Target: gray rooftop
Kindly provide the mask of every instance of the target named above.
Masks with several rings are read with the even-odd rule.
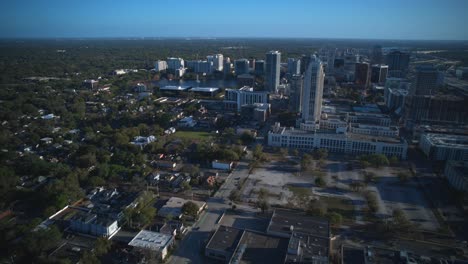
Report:
[[[317,217],[309,216],[304,213],[300,211],[280,209],[276,209],[273,214],[268,227],[267,232],[280,233],[285,234],[289,236],[291,233],[291,225],[294,233],[301,233],[310,234],[319,237],[326,238],[330,239],[330,228],[328,220],[321,218]]]

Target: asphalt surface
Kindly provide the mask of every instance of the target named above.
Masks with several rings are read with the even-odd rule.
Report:
[[[230,208],[228,197],[232,190],[236,188],[239,181],[248,176],[248,164],[245,160],[238,163],[237,168],[226,178],[225,182],[214,196],[207,200],[208,208],[200,216],[198,221],[193,225],[192,229],[181,242],[167,263],[173,264],[192,263],[190,264],[208,263],[211,261],[204,257],[204,248],[212,233],[218,226],[222,216],[226,209]]]

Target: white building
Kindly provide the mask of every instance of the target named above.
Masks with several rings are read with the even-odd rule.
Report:
[[[178,58],[170,57],[172,58],[167,58],[167,69],[172,70],[177,70],[181,68],[184,68],[185,66],[184,60],[182,58]]]
[[[157,71],[157,72],[166,70],[168,67],[168,65],[166,61],[162,60],[159,60],[155,62],[155,71]]]
[[[207,56],[207,61],[212,63],[213,70],[219,71],[223,71],[223,54],[213,54],[215,55],[211,55]]]
[[[163,261],[166,257],[170,248],[174,243],[174,237],[171,235],[154,232],[146,230],[141,230],[129,243],[128,245],[137,248],[147,250],[151,250],[156,252]]]
[[[402,139],[384,137],[380,137],[350,133],[337,133],[323,132],[319,130],[310,131],[281,127],[278,122],[268,133],[268,146],[291,148],[310,150],[320,148],[324,148],[331,152],[345,153],[355,155],[379,153],[391,157],[396,156],[402,159],[406,159],[408,145],[406,141]]]
[[[303,83],[302,104],[301,103],[302,111],[301,109],[303,121],[307,123],[311,123],[315,124],[319,122],[321,114],[322,99],[323,91],[324,80],[325,74],[324,74],[322,62],[317,58],[314,55],[310,60],[309,64],[307,65]]]
[[[424,152],[429,159],[442,161],[445,160],[457,160],[468,161],[468,136],[462,135],[441,134],[423,133],[420,138],[419,145],[420,149]]]
[[[266,54],[265,73],[265,89],[271,92],[272,93],[276,93],[280,80],[280,73],[281,53],[278,51],[271,51]]]
[[[385,127],[387,126],[364,125],[366,124],[352,124],[350,127],[349,132],[357,134],[370,135],[374,136],[389,137],[395,137],[395,138],[399,136],[399,130],[397,127],[393,126]]]
[[[141,136],[136,136],[131,143],[131,144],[139,146],[144,146],[155,141],[156,141],[156,137],[152,135],[147,137]]]
[[[180,78],[181,77],[185,74],[186,70],[186,68],[178,68],[180,69],[176,69],[175,72],[176,77]]]
[[[178,197],[171,197],[162,208],[158,211],[158,215],[161,217],[165,217],[170,216],[176,219],[180,219],[183,215],[182,210],[183,205],[189,201]],[[190,202],[192,202],[196,204],[198,208],[198,214],[199,214],[206,208],[207,204],[204,202],[200,201],[190,200]]]
[[[269,96],[268,92],[262,91],[254,91],[252,87],[246,86],[239,89],[226,89],[225,92],[224,104],[227,109],[235,109],[236,111],[240,111],[243,105],[250,105],[256,103],[265,103],[263,104],[269,103]]]
[[[460,190],[466,192],[468,192],[468,162],[458,161],[447,161],[445,168],[444,173],[447,178],[449,182],[455,189]]]

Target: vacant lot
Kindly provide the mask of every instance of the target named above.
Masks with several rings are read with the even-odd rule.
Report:
[[[270,161],[255,169],[249,176],[242,190],[242,197],[244,201],[255,202],[261,196],[273,205],[304,208],[313,197],[319,196],[327,205],[328,210],[340,213],[347,220],[355,220],[360,223],[365,220],[362,216],[366,210],[367,203],[362,193],[367,190],[375,193],[378,207],[376,216],[382,218],[391,218],[394,209],[402,209],[408,219],[415,225],[427,230],[437,230],[439,225],[422,191],[412,178],[403,179],[398,175],[409,171],[404,165],[392,167],[370,168],[363,169],[355,166],[349,166],[349,161],[336,158],[320,162],[313,162],[309,171],[300,172],[299,160],[289,157],[289,159],[274,156]],[[326,182],[326,186],[321,188],[315,185],[315,181],[319,176]],[[352,186],[357,183],[361,184],[358,191]]]

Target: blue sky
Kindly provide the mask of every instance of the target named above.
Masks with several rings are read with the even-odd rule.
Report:
[[[19,0],[0,0],[0,38],[30,37],[37,38],[82,37],[289,37],[312,38],[350,38],[468,40],[468,0],[288,0],[233,0],[227,1],[197,0]]]

